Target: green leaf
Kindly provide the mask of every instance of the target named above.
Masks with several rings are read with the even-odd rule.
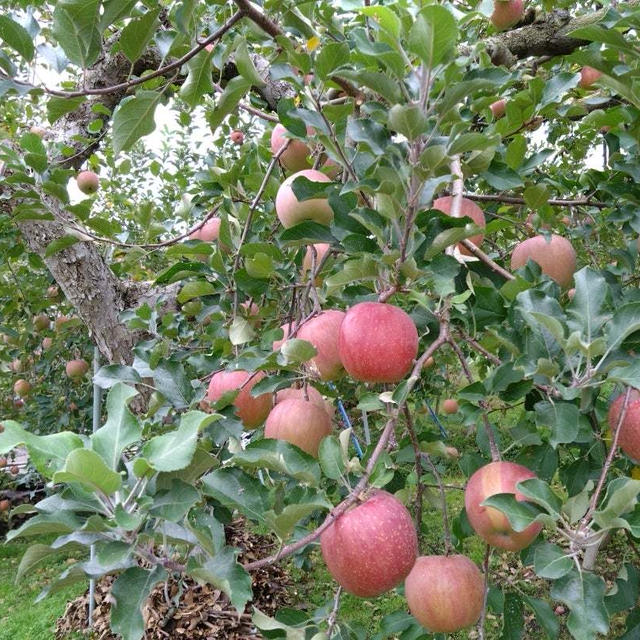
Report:
[[[234,60],[239,73],[249,82],[254,86],[258,87],[262,87],[266,85],[266,83],[257,70],[250,57],[245,38],[240,38],[239,44],[236,48],[234,56]]]
[[[163,360],[157,365],[153,371],[153,376],[156,389],[175,407],[179,409],[187,407],[190,403],[193,396],[193,390],[182,363],[168,360]]]
[[[366,6],[358,9],[359,12],[367,16],[374,18],[377,23],[390,35],[396,39],[400,38],[402,31],[402,23],[400,19],[391,8],[382,6]]]
[[[538,519],[542,512],[540,508],[530,503],[517,501],[513,493],[503,493],[490,496],[481,503],[481,506],[490,506],[497,509],[506,515],[514,531],[519,532],[523,531],[534,522]]]
[[[165,490],[157,493],[154,497],[153,503],[149,511],[150,515],[176,522],[180,521],[200,498],[199,492],[191,485],[177,479],[173,479],[169,490]]]
[[[45,252],[45,257],[50,257],[56,253],[64,250],[80,241],[78,238],[72,235],[66,235],[61,237],[57,238],[47,245]]]
[[[560,626],[556,616],[550,605],[547,601],[525,595],[524,601],[534,612],[537,621],[544,630],[547,637],[551,640],[555,640],[559,634]]]
[[[544,508],[548,513],[556,519],[559,519],[562,506],[562,501],[553,491],[547,482],[538,478],[532,478],[517,483],[516,488],[528,501],[533,502]]]
[[[140,90],[133,97],[123,100],[115,111],[113,118],[113,146],[115,154],[128,150],[142,137],[149,134],[155,130],[155,123],[154,116],[155,110],[162,97],[159,92]]]
[[[614,585],[607,594],[605,598],[605,605],[610,616],[621,611],[632,608],[636,603],[638,599],[640,578],[640,572],[631,564],[627,563],[622,566],[619,572]]]
[[[129,16],[137,3],[137,0],[103,0],[103,13],[100,24],[100,30],[103,31],[109,26],[118,20],[125,17]]]
[[[78,483],[93,491],[98,491],[108,495],[115,493],[121,486],[122,482],[121,476],[106,465],[102,457],[93,451],[85,449],[76,449],[70,453],[62,470],[54,473],[52,480],[54,484],[61,483]]]
[[[571,524],[575,523],[585,515],[588,509],[590,502],[590,493],[594,487],[594,483],[590,480],[579,493],[569,498],[563,505],[562,509]]]
[[[240,613],[244,611],[245,604],[252,598],[251,577],[236,560],[239,550],[231,547],[224,547],[215,557],[200,565],[191,557],[186,572],[202,583],[208,583],[222,590],[229,598],[232,604]]]
[[[616,309],[611,320],[606,326],[607,341],[608,349],[612,350],[618,347],[623,341],[623,340],[636,331],[640,330],[640,302],[631,302]]]
[[[313,457],[285,441],[276,439],[263,439],[250,442],[245,448],[232,451],[234,456],[226,463],[246,469],[264,468],[286,474],[299,481],[314,487],[319,485],[320,479],[320,467]]]
[[[561,443],[566,443],[573,442],[576,438],[581,428],[582,423],[589,420],[584,415],[580,414],[578,407],[572,403],[558,401],[553,403],[545,401],[536,403],[535,408],[535,418],[537,427],[547,426],[551,428],[552,432],[549,439],[549,443],[555,448]]]
[[[596,640],[598,633],[605,634],[609,631],[609,618],[603,600],[605,589],[605,584],[601,577],[586,571],[579,572],[575,568],[571,573],[561,578],[554,583],[551,590],[551,597],[568,605],[571,610],[567,620],[567,627],[575,640]]]
[[[53,34],[71,62],[85,69],[91,66],[97,59],[101,51],[101,36],[98,27],[100,20],[100,0],[62,0],[57,2],[53,14]]]
[[[23,57],[28,62],[32,61],[35,51],[34,45],[31,37],[25,28],[13,20],[7,15],[0,14],[0,38],[5,44],[13,49]]]
[[[157,471],[169,472],[186,468],[190,464],[195,452],[199,431],[209,424],[219,419],[218,415],[205,413],[200,411],[190,411],[182,416],[179,427],[174,431],[155,437],[145,444],[142,450],[142,454],[147,460],[151,467]]]
[[[27,573],[31,571],[42,562],[53,555],[73,549],[80,549],[81,547],[74,543],[70,543],[57,548],[42,544],[33,544],[28,548],[22,557],[16,573],[15,582],[18,583]]]
[[[113,387],[108,394],[106,399],[107,421],[91,437],[93,450],[100,455],[109,467],[114,471],[120,466],[120,456],[126,447],[141,439],[142,431],[137,419],[128,408],[131,399],[137,395],[137,390],[119,381]]]
[[[113,632],[120,634],[124,640],[139,640],[143,637],[145,626],[142,609],[153,588],[157,583],[165,580],[167,575],[165,569],[156,565],[151,571],[138,567],[131,567],[118,576],[111,588],[111,596],[113,600],[111,611],[110,625]]]
[[[263,522],[264,514],[269,508],[269,491],[255,479],[239,469],[231,468],[216,469],[202,478],[202,492],[213,497],[225,506],[231,509],[237,509],[247,517],[258,522]]]
[[[334,435],[323,438],[320,444],[318,454],[318,458],[324,475],[333,480],[339,480],[344,476],[346,464],[344,460],[341,446],[339,441]]]
[[[314,72],[320,79],[325,80],[337,69],[343,65],[348,64],[350,55],[349,46],[344,42],[328,42],[321,50],[316,57],[314,68]]]
[[[441,62],[453,52],[456,43],[458,34],[456,20],[446,8],[436,5],[425,7],[417,16],[409,33],[408,42],[408,47],[411,52],[419,56],[422,61],[427,67],[432,68]]]
[[[82,520],[73,513],[66,511],[62,511],[54,513],[44,513],[38,514],[30,518],[21,525],[18,529],[14,529],[8,532],[6,536],[7,542],[13,539],[23,537],[53,533],[60,534],[66,534],[79,529],[82,525]]]
[[[284,342],[280,348],[280,354],[279,359],[282,358],[284,364],[296,364],[306,362],[317,355],[317,351],[313,345],[308,341],[296,338],[290,338]]]
[[[148,11],[140,17],[132,20],[122,29],[119,40],[119,44],[122,51],[125,55],[132,63],[139,59],[153,36],[158,25],[159,8],[155,10]]]
[[[293,533],[295,526],[302,518],[306,518],[319,509],[328,510],[333,507],[326,499],[325,495],[320,495],[315,492],[306,491],[302,492],[299,488],[295,488],[289,498],[290,503],[277,513],[273,509],[264,513],[265,524],[272,529],[280,540],[286,540]]]
[[[274,630],[284,631],[286,635],[286,640],[305,640],[306,634],[304,629],[300,629],[290,626],[278,621],[274,618],[267,616],[254,606],[252,618],[252,623],[258,628],[265,631],[276,631]]]
[[[536,546],[534,557],[534,570],[539,577],[554,580],[562,577],[571,571],[574,566],[574,561],[566,552],[556,545],[548,543],[542,543]]]
[[[195,280],[192,280],[186,283],[181,289],[177,297],[178,302],[182,304],[190,300],[198,297],[211,295],[216,293],[216,287],[210,282],[203,279],[199,279]]]
[[[503,626],[500,640],[520,640],[524,629],[523,602],[519,594],[511,592],[507,592],[505,596],[503,615]]]
[[[426,132],[428,124],[427,119],[422,109],[416,105],[406,105],[396,104],[389,110],[388,117],[389,128],[405,136],[409,141],[413,141],[421,135]]]
[[[292,246],[299,246],[316,243],[324,243],[337,244],[336,238],[332,235],[327,226],[313,221],[308,220],[283,230],[280,234],[279,239],[280,243]]]
[[[75,111],[78,107],[86,101],[86,97],[80,96],[73,98],[66,98],[50,97],[47,103],[47,117],[50,124],[54,124],[59,119],[68,113]]]
[[[251,323],[245,318],[240,317],[236,317],[229,329],[229,338],[232,345],[241,345],[250,342],[256,335]]]
[[[108,389],[113,387],[120,382],[128,382],[136,384],[142,382],[141,375],[132,367],[124,365],[103,365],[94,376],[93,383],[104,389]]]
[[[199,104],[203,95],[208,94],[213,94],[214,88],[212,77],[212,66],[211,59],[213,55],[213,51],[202,50],[187,62],[188,75],[180,90],[180,96],[184,99],[187,104],[193,108]]]
[[[571,329],[582,331],[586,342],[590,344],[599,333],[607,318],[603,311],[604,306],[608,291],[606,281],[601,275],[590,268],[586,267],[574,274],[575,294],[567,310],[569,318],[568,324]]]
[[[636,480],[626,477],[615,478],[609,482],[605,496],[599,508],[594,512],[593,517],[594,522],[602,529],[625,526],[626,522],[619,517],[623,514],[633,511],[638,501],[638,494],[640,494],[640,480]]]
[[[223,92],[218,99],[216,108],[213,112],[207,114],[207,121],[211,129],[214,130],[220,125],[224,118],[236,109],[238,104],[251,88],[251,84],[247,79],[242,76],[236,76],[228,82]]]

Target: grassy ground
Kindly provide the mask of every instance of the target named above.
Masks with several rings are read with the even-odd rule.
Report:
[[[21,557],[31,542],[50,543],[51,539],[42,537],[36,540],[13,542],[0,545],[0,640],[53,640],[56,619],[64,612],[67,602],[85,591],[87,587],[86,582],[79,582],[65,588],[37,603],[33,602],[42,589],[69,564],[70,556],[61,554],[44,563],[24,578],[19,584],[15,585],[15,576]]]

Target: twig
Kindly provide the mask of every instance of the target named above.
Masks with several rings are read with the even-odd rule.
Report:
[[[474,244],[467,239],[460,240],[460,242],[464,247],[488,266],[494,271],[508,280],[516,280],[515,276],[498,264]]]
[[[464,197],[471,200],[483,202],[499,202],[507,204],[514,204],[525,205],[526,201],[522,198],[497,194],[486,194],[464,193]],[[598,208],[606,208],[611,206],[610,204],[598,201],[593,201],[587,198],[579,199],[562,199],[555,198],[547,200],[547,204],[554,206],[565,206],[569,207],[578,206],[592,206]]]
[[[339,611],[340,598],[342,590],[342,586],[339,586],[335,592],[333,608],[328,618],[327,637],[330,639],[336,624],[337,618],[338,609]]]
[[[423,498],[424,486],[422,480],[422,465],[420,445],[415,430],[411,414],[409,408],[405,405],[403,410],[405,417],[407,429],[414,450],[415,464],[417,480],[417,490],[415,506],[415,518],[416,528],[419,532],[421,527],[422,519]]]
[[[440,494],[443,519],[444,538],[445,548],[445,554],[448,555],[452,552],[453,548],[451,540],[451,534],[447,509],[446,496],[440,475],[435,465],[428,454],[425,452],[421,452],[421,456],[428,464],[436,481]]]

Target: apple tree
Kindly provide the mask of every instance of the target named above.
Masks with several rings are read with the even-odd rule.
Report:
[[[20,576],[60,549],[95,549],[90,560],[80,559],[42,593],[76,580],[114,574],[111,628],[127,640],[142,638],[144,600],[156,584],[186,576],[215,585],[270,638],[425,638],[474,626],[473,637],[574,637],[636,637],[640,623],[637,541],[640,536],[640,398],[638,273],[640,101],[636,3],[523,3],[519,0],[454,3],[359,0],[281,1],[8,0],[0,17],[0,252],[1,455],[23,445],[50,490],[43,501],[14,511],[33,514],[9,538],[56,533],[53,544],[34,543],[20,564]],[[308,569],[324,562],[338,584],[317,613],[268,617],[251,608],[251,571],[286,561]],[[409,601],[365,630],[340,617],[341,592],[371,599],[396,588]],[[249,529],[269,530],[279,544],[272,555],[248,562],[225,538],[224,525],[239,514]],[[615,541],[614,575],[602,561]],[[439,545],[424,543],[435,526]],[[516,578],[499,576],[506,562]],[[464,506],[452,493],[464,489]]]

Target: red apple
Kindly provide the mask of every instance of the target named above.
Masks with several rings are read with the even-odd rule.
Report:
[[[400,308],[390,304],[374,302],[364,302],[357,304],[348,310],[340,328],[339,341],[339,355],[344,367],[352,378],[366,382],[398,382],[410,371],[418,349],[418,334],[415,324],[408,314]]]
[[[472,201],[466,198],[462,198],[460,206],[459,217],[470,217],[476,225],[480,227],[486,227],[486,222],[485,217],[482,209]],[[432,208],[439,210],[448,215],[451,215],[451,210],[453,202],[453,196],[446,196],[436,199],[433,203]],[[470,242],[479,247],[484,239],[482,234],[468,238]],[[465,248],[462,244],[458,244],[461,253],[468,255],[472,255],[470,251]]]
[[[4,500],[0,500],[0,512],[6,512],[10,507],[11,503],[9,499],[2,499]]]
[[[447,414],[453,414],[459,411],[459,407],[458,402],[454,399],[444,399],[442,406],[443,412]]]
[[[335,580],[348,592],[361,597],[375,597],[393,588],[406,578],[415,563],[418,551],[417,536],[410,513],[400,501],[388,492],[374,489],[363,503],[353,507],[339,516],[320,536],[322,554],[329,571]]]
[[[332,430],[331,419],[325,409],[312,402],[303,399],[290,397],[277,403],[273,408],[266,419],[264,432],[265,438],[271,438],[283,440],[295,445],[312,456],[317,457],[320,444],[323,438],[331,434]]]
[[[48,329],[50,325],[50,318],[45,314],[39,314],[33,318],[33,322],[34,326],[37,331],[42,331]]]
[[[45,350],[49,349],[52,346],[53,342],[52,338],[48,337],[45,337],[42,341],[42,349]]]
[[[323,380],[333,380],[341,376],[343,368],[339,353],[338,342],[341,325],[345,317],[345,313],[338,310],[329,310],[321,313],[302,325],[296,336],[313,344],[317,351],[317,355],[310,360],[307,365],[313,373]]]
[[[515,25],[523,18],[524,12],[523,0],[494,0],[494,9],[491,18],[491,22],[497,30],[502,31],[507,29]]]
[[[282,183],[277,193],[275,204],[277,216],[286,229],[306,220],[312,220],[321,224],[329,225],[333,219],[333,211],[328,202],[327,198],[321,197],[300,201],[296,198],[291,185],[298,177],[304,177],[313,182],[330,182],[330,178],[320,171],[309,169],[293,174]]]
[[[498,461],[486,465],[477,470],[468,481],[465,493],[465,507],[469,521],[475,532],[489,544],[493,546],[511,551],[518,551],[528,546],[538,535],[542,527],[541,523],[533,523],[523,531],[517,532],[513,530],[506,516],[500,511],[492,507],[481,506],[482,502],[491,496],[502,493],[513,493],[518,501],[524,501],[525,497],[520,492],[516,491],[516,483],[536,477],[534,473],[522,465],[504,461]]]
[[[449,556],[419,556],[405,581],[405,595],[412,615],[432,633],[452,633],[474,624],[479,618],[484,605],[484,577],[477,565],[464,555],[453,555]]]
[[[23,379],[20,379],[15,382],[13,387],[15,394],[22,398],[26,397],[30,394],[31,390],[31,384],[27,381]]]
[[[99,178],[97,174],[92,171],[82,171],[77,175],[76,180],[78,188],[83,194],[93,194],[99,189]]]
[[[21,359],[14,359],[9,366],[10,370],[15,373],[19,373],[23,371],[24,367],[23,363]]]
[[[331,418],[335,412],[334,406],[329,401],[324,399],[320,392],[314,387],[310,385],[306,385],[306,387],[294,388],[296,387],[291,387],[281,390],[276,393],[275,402],[277,404],[286,399],[294,398],[306,400],[325,410]]]
[[[54,285],[51,286],[47,288],[47,297],[51,299],[53,299],[57,298],[60,294],[60,290],[58,286]]]
[[[576,254],[569,240],[561,236],[553,234],[549,241],[542,235],[531,237],[520,243],[514,248],[511,258],[511,269],[514,270],[524,266],[529,259],[535,262],[540,266],[543,273],[554,279],[561,287],[566,287],[571,284],[576,267]]]
[[[618,444],[624,453],[630,458],[635,461],[640,461],[640,391],[632,387],[630,394],[626,412],[624,419],[620,427],[620,432],[618,438]],[[626,391],[616,397],[609,408],[608,419],[609,426],[612,432],[617,426],[626,393]]]
[[[266,393],[253,398],[250,393],[253,386],[266,376],[263,371],[253,375],[243,370],[234,371],[219,371],[211,378],[206,399],[210,402],[215,402],[221,398],[224,393],[242,388],[233,402],[237,414],[245,427],[252,429],[256,428],[264,421],[272,407],[272,394]]]
[[[287,130],[282,124],[277,124],[274,128],[271,135],[271,151],[275,155],[285,143],[290,140],[288,147],[281,155],[279,159],[280,163],[288,170],[294,172],[302,171],[311,167],[310,163],[307,159],[311,152],[308,146],[302,141],[295,139],[291,139],[286,136]],[[307,135],[313,134],[313,129],[307,126]]]
[[[218,240],[221,221],[221,219],[217,217],[213,217],[206,222],[201,228],[189,235],[189,239],[197,239],[203,242],[213,242]]]
[[[581,69],[580,74],[581,78],[578,84],[579,87],[584,88],[589,88],[602,76],[601,72],[594,68],[589,66],[585,66]]]
[[[237,145],[241,145],[243,143],[244,139],[244,134],[241,130],[235,130],[231,132],[230,137],[231,142],[232,142]]]
[[[67,362],[65,370],[68,377],[74,380],[77,380],[83,377],[88,372],[89,368],[89,364],[83,359],[76,359]]]
[[[489,107],[495,120],[504,116],[506,108],[506,99],[501,99],[492,103]]]

